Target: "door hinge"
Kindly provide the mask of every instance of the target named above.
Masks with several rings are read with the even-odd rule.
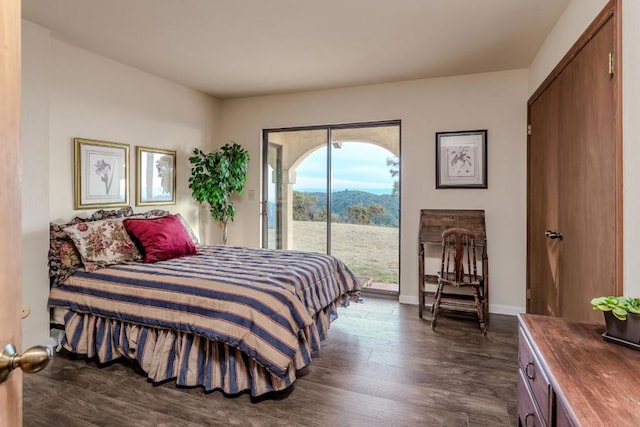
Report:
[[[613,52],[609,52],[608,59],[608,65],[609,75],[612,76],[614,75],[614,56]]]
[[[529,137],[532,133],[532,125],[530,124],[528,125],[527,126],[527,135],[529,135]]]
[[[526,291],[526,299],[530,299],[531,298],[530,295],[530,288],[527,288]]]

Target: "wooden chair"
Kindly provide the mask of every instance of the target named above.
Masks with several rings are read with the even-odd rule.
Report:
[[[477,270],[476,243],[476,236],[467,229],[453,228],[443,231],[442,236],[442,255],[441,266],[438,276],[438,285],[435,296],[435,301],[431,309],[433,315],[431,325],[432,329],[436,328],[437,318],[442,303],[446,285],[458,288],[465,287],[471,288],[473,296],[473,301],[462,298],[447,298],[444,306],[465,307],[475,308],[483,336],[487,334],[487,330],[484,317],[484,297],[483,275]]]

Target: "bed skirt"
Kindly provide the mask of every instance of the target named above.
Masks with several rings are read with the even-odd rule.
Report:
[[[313,316],[313,323],[299,333],[299,348],[285,375],[281,377],[274,374],[245,353],[224,343],[193,334],[171,330],[138,325],[85,313],[70,311],[65,312],[65,332],[61,345],[70,352],[85,355],[90,358],[96,357],[102,363],[110,362],[122,357],[136,361],[153,382],[159,382],[174,378],[179,386],[203,386],[206,391],[219,389],[228,394],[235,394],[248,390],[253,397],[287,388],[296,380],[296,372],[310,363],[312,354],[319,351],[321,341],[325,339],[331,322],[337,317],[337,304],[346,302],[343,296]]]

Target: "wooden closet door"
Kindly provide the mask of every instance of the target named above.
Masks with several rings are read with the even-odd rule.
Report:
[[[616,294],[617,254],[622,243],[621,228],[617,226],[619,184],[617,180],[618,167],[617,150],[617,110],[616,84],[620,79],[610,73],[609,55],[616,52],[615,3],[610,3],[589,28],[578,43],[581,47],[574,47],[529,102],[529,118],[532,129],[528,149],[528,226],[527,283],[529,294],[527,309],[529,313],[552,315],[581,320],[603,321],[601,312],[593,311],[589,300],[598,296]],[[544,236],[546,230],[562,232],[563,239],[552,240]]]
[[[530,107],[530,121],[533,130],[529,139],[528,156],[528,214],[529,215],[527,265],[530,298],[528,300],[527,313],[559,316],[558,260],[559,241],[546,239],[545,230],[556,230],[558,226],[558,148],[559,138],[560,92],[558,85],[554,83]]]
[[[602,313],[592,311],[590,300],[596,296],[611,295],[615,293],[616,192],[614,80],[609,72],[609,53],[614,51],[614,19],[610,18],[565,69],[559,79],[561,90],[560,101],[561,121],[558,150],[559,168],[559,229],[564,236],[560,253],[560,311],[563,317],[581,320],[602,321]]]

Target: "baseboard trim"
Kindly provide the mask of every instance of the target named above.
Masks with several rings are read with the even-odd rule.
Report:
[[[505,305],[491,304],[490,307],[490,313],[495,314],[508,315],[515,316],[519,313],[525,313],[525,307],[509,306]],[[401,304],[418,305],[419,298],[417,296],[403,295],[399,295],[399,301]]]
[[[418,305],[418,300],[419,300],[418,296],[414,296],[400,295],[399,298],[399,303],[404,304],[414,305]]]
[[[515,316],[520,313],[524,313],[526,308],[522,307],[512,306],[494,304],[490,306],[490,313],[494,314],[498,314]]]

